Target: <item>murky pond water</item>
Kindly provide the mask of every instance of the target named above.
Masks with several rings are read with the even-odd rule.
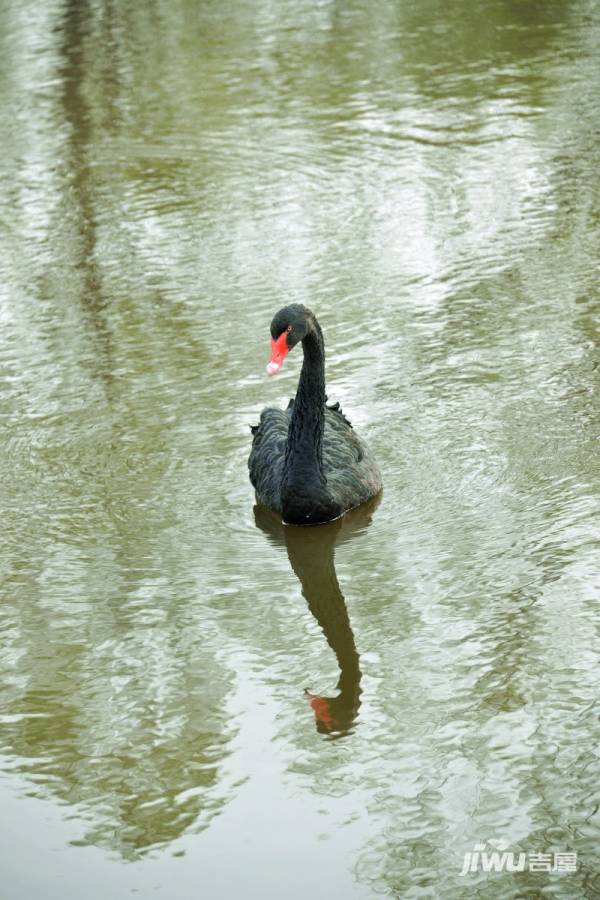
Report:
[[[3,899],[141,897],[173,898],[600,897],[599,741],[600,221],[599,6],[591,2],[408,2],[124,0],[6,2],[0,7],[1,240],[0,251],[0,482],[2,594],[0,613],[1,870]],[[292,531],[255,506],[246,470],[251,425],[265,403],[284,402],[295,392],[300,354],[291,355],[278,379],[265,378],[271,316],[291,300],[315,310],[325,333],[329,397],[341,404],[377,454],[386,485],[381,502],[316,531]],[[461,874],[465,853],[489,841],[528,855],[526,871]],[[550,854],[555,871],[534,870],[535,854]]]

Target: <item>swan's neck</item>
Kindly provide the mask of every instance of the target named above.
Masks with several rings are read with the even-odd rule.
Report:
[[[293,569],[302,584],[302,591],[311,612],[320,626],[329,645],[335,654],[340,670],[338,688],[345,697],[353,700],[360,692],[359,684],[361,679],[360,661],[344,598],[336,574],[334,559],[334,533],[330,528],[318,537],[313,537],[311,530],[305,538],[306,531],[286,530],[286,544],[289,558]]]
[[[284,483],[296,490],[300,487],[307,489],[324,486],[325,481],[322,470],[322,444],[324,425],[325,391],[324,346],[320,327],[315,320],[313,330],[302,340],[304,358],[289,429],[284,468]]]

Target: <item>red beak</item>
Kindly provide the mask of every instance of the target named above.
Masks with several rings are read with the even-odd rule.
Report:
[[[333,731],[337,724],[331,713],[330,704],[331,699],[312,694],[306,689],[304,692],[315,714],[317,721],[321,723],[325,728],[329,732]]]
[[[271,375],[275,374],[281,368],[283,361],[289,350],[287,342],[287,332],[285,330],[276,340],[271,340],[271,358],[267,368],[267,373]]]

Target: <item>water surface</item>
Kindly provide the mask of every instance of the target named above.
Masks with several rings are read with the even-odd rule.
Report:
[[[0,175],[0,479],[2,598],[0,618],[0,795],[4,833],[0,862],[5,900],[126,897],[297,898],[600,896],[599,815],[599,330],[599,10],[595,2],[345,2],[46,0],[40,4],[6,1],[0,10]],[[266,403],[285,403],[295,390],[301,360],[291,353],[277,379],[265,379],[270,318],[291,301],[308,304],[319,316],[326,340],[328,391],[372,445],[384,474],[381,504],[312,534],[292,534],[255,507],[246,467],[251,425]],[[514,852],[577,852],[577,873],[460,874],[464,853],[487,840],[501,840]]]

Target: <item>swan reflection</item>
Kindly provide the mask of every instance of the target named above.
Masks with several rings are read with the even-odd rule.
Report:
[[[380,500],[378,496],[334,522],[314,527],[296,527],[284,526],[279,515],[260,505],[254,507],[255,520],[258,527],[265,532],[275,545],[285,546],[292,569],[301,583],[302,591],[311,612],[322,629],[328,643],[335,655],[340,669],[340,677],[337,684],[338,696],[322,696],[305,689],[305,695],[314,712],[317,730],[322,733],[337,737],[348,733],[356,719],[360,705],[361,677],[360,661],[344,598],[337,579],[334,561],[335,547],[347,541],[370,525],[373,513]]]

